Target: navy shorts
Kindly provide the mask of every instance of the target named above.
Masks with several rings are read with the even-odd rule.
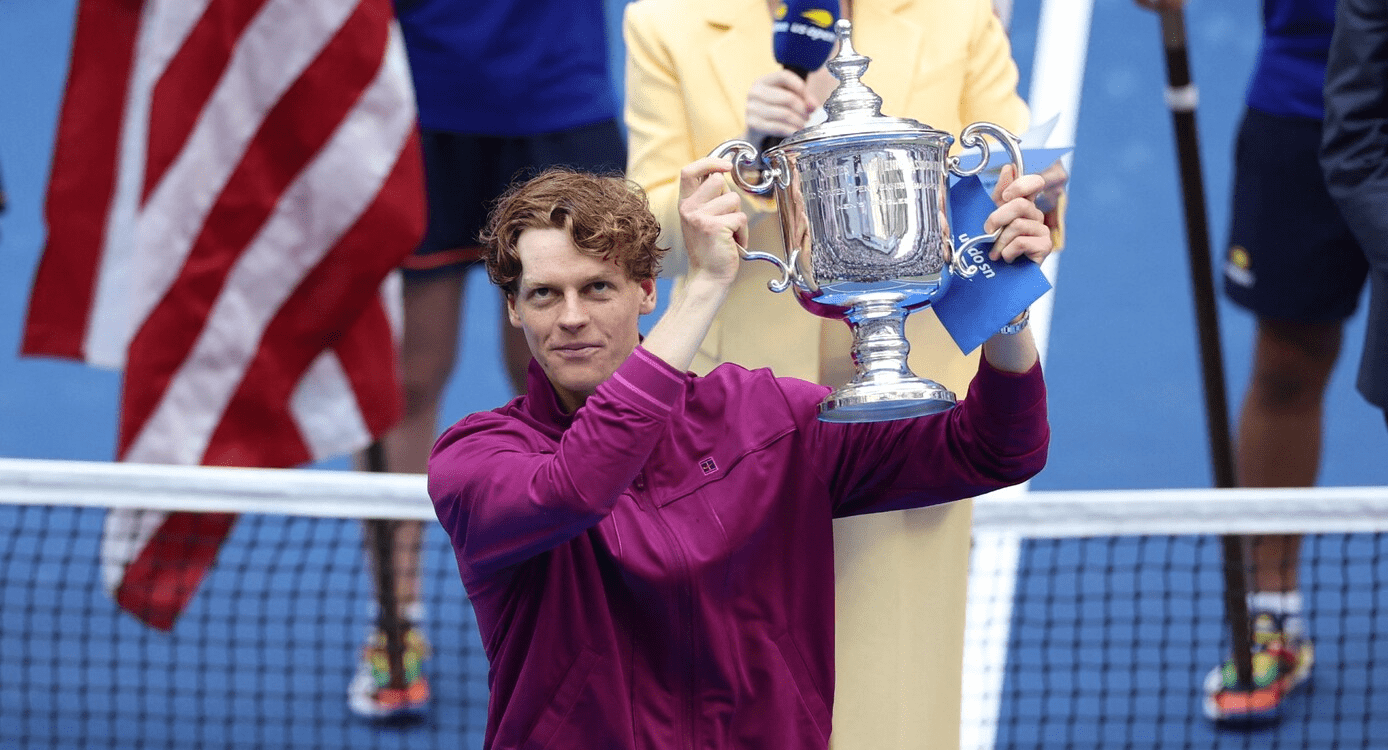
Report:
[[[1230,239],[1224,270],[1224,288],[1229,299],[1262,319],[1307,323],[1333,323],[1345,320],[1354,313],[1367,276],[1367,261],[1327,190],[1318,158],[1322,122],[1307,118],[1274,116],[1247,108],[1237,134]]]
[[[466,266],[482,258],[478,237],[497,199],[515,181],[527,179],[548,167],[560,165],[594,173],[617,174],[625,170],[626,148],[616,119],[559,132],[524,136],[483,136],[427,129],[420,131],[429,211],[425,234],[415,253],[401,265],[407,275],[430,274]]]

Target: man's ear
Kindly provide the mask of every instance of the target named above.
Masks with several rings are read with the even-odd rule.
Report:
[[[506,292],[505,295],[507,315],[510,325],[517,328],[521,328],[522,324],[516,310],[516,294],[513,292]]]
[[[642,290],[643,294],[640,310],[641,315],[648,314],[654,311],[657,301],[657,284],[655,279],[647,279],[640,282],[640,286]]]

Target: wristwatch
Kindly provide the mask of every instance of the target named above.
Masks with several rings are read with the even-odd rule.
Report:
[[[1030,310],[1028,308],[1006,325],[999,329],[999,333],[1005,335],[1013,335],[1019,333],[1029,325]]]

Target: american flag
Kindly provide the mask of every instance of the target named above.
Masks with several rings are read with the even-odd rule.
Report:
[[[129,462],[284,467],[358,450],[398,420],[402,407],[395,349],[400,317],[398,264],[423,234],[424,203],[413,91],[401,37],[387,0],[80,0],[47,197],[48,238],[32,290],[22,354],[65,357],[124,371],[117,458]],[[154,627],[169,629],[193,594],[235,519],[227,515],[112,510],[108,515],[101,550],[106,583],[120,605]]]

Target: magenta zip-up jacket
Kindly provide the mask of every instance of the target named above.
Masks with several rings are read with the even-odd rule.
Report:
[[[528,393],[499,409],[469,416],[442,434],[429,461],[429,488],[439,520],[449,533],[490,664],[490,698],[484,748],[568,750],[808,750],[828,747],[834,686],[833,517],[924,506],[969,497],[1028,479],[1044,466],[1049,435],[1040,366],[1023,375],[1001,372],[983,363],[962,405],[942,414],[909,420],[853,425],[820,423],[816,409],[828,388],[725,364],[705,378],[678,372],[640,347],[573,415],[565,415],[540,367],[531,363]]]

